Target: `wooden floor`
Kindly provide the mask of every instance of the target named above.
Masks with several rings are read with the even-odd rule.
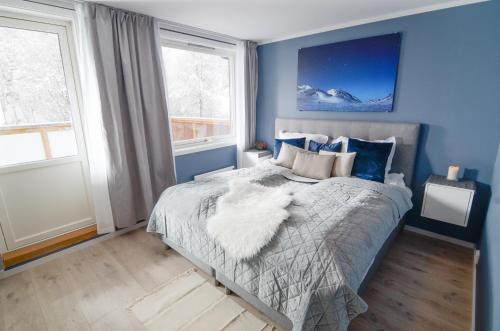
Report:
[[[140,326],[127,309],[131,302],[193,266],[173,250],[166,251],[160,240],[141,229],[125,235],[88,247],[0,281],[0,330],[139,330]],[[450,244],[408,233],[401,233],[363,297],[370,306],[369,311],[354,320],[349,330],[470,330],[472,277],[472,251]]]
[[[369,311],[355,319],[351,324],[349,331],[382,330],[397,330],[414,331],[419,330],[432,331],[436,330],[445,331],[471,330],[472,307],[473,265],[473,250],[434,239],[404,231],[399,235],[362,297],[369,305]]]

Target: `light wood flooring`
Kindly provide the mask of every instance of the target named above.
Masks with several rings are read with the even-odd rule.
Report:
[[[159,239],[140,229],[77,251],[0,281],[0,331],[13,330],[140,330],[141,326],[127,309],[131,302],[188,269],[194,266],[171,249],[167,251]],[[406,232],[402,232],[363,296],[370,307],[368,312],[354,320],[349,330],[355,331],[362,330],[470,330],[472,278],[472,250]],[[242,300],[236,298],[240,303],[249,308]]]
[[[471,330],[472,309],[473,267],[473,250],[409,232],[403,231],[398,237],[386,256],[377,272],[362,296],[369,306],[368,312],[357,317],[351,324],[349,331],[381,330],[430,331],[452,331]]]

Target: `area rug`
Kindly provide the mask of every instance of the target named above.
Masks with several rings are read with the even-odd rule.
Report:
[[[129,308],[147,330],[160,330],[164,331],[171,330],[203,330],[212,331],[225,330],[272,331],[273,327],[239,305],[236,301],[202,277],[195,269],[191,269],[137,300]]]

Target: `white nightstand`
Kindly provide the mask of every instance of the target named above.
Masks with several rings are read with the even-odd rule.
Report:
[[[271,151],[267,150],[260,150],[252,149],[244,152],[243,154],[242,167],[246,168],[255,166],[256,165],[264,160],[269,159],[273,156],[272,155]]]
[[[431,175],[425,184],[425,190],[421,213],[421,216],[428,218],[453,224],[465,227],[467,226],[471,207],[476,188],[475,181],[452,181],[448,180],[443,176]]]

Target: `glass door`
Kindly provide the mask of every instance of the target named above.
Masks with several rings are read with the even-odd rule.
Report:
[[[89,197],[88,170],[76,91],[74,63],[69,42],[70,26],[64,22],[54,21],[43,21],[34,17],[0,13],[0,90],[0,223],[7,248],[10,250],[86,226],[95,222]]]

